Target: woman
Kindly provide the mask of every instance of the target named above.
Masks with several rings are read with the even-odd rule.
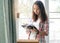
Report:
[[[40,40],[39,41],[39,43],[45,43],[45,36],[49,35],[48,34],[48,18],[46,14],[44,6],[42,2],[41,1],[37,1],[33,4],[33,8],[32,11],[33,9],[32,13],[33,12],[32,16],[33,24],[37,26],[39,28],[37,28],[39,31],[39,35],[38,33],[36,39]],[[39,24],[38,26],[36,25]]]

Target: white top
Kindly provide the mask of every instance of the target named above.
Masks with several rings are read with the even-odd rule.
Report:
[[[35,22],[33,22],[33,24],[38,30],[39,28],[40,19],[39,19]]]

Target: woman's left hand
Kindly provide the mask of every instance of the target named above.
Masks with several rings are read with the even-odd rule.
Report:
[[[39,32],[40,35],[43,36],[47,35],[45,31],[43,31]]]

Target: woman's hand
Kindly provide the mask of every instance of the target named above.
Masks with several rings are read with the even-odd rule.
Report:
[[[41,31],[38,33],[42,36],[44,36],[48,35],[45,31]]]
[[[31,32],[29,29],[26,29],[26,33],[29,35]]]

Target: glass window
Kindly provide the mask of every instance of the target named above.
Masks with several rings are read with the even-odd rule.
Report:
[[[17,6],[15,6],[15,7],[17,11],[16,12],[18,11],[19,13],[19,18],[16,18],[16,27],[17,35],[17,39],[28,39],[27,36],[26,31],[25,33],[26,30],[22,28],[21,24],[22,25],[23,24],[27,24],[29,21],[30,23],[30,21],[32,17],[32,7],[33,3],[37,0],[17,0]],[[45,0],[41,0],[43,3],[45,6]]]
[[[51,43],[54,42],[56,43],[60,40],[59,35],[60,37],[59,33],[60,34],[59,30],[60,32],[60,25],[59,27],[60,23],[59,25],[60,21],[60,0],[49,0],[49,40],[52,40]]]
[[[15,14],[16,24],[16,32],[17,40],[24,39],[28,39],[28,35],[26,33],[26,29],[25,29],[21,26],[24,24],[30,23],[28,22],[32,23],[30,22],[32,18],[32,9],[33,3],[37,0],[14,0],[14,6],[13,4],[14,10],[13,14],[14,13]],[[48,11],[47,7],[48,3],[47,5],[46,0],[39,0],[42,1],[46,9]],[[48,37],[49,39],[49,35],[45,37],[46,43],[48,43],[49,42]],[[48,13],[49,12],[47,12],[47,13]],[[36,26],[37,26],[37,25],[36,24]]]
[[[59,39],[60,35],[60,26],[59,22],[60,24],[60,19],[49,19],[50,23],[49,24],[49,39],[52,40],[60,40],[60,37]]]
[[[49,13],[49,18],[54,18],[59,19],[60,17],[60,13]]]
[[[49,12],[60,12],[60,0],[49,0]]]

